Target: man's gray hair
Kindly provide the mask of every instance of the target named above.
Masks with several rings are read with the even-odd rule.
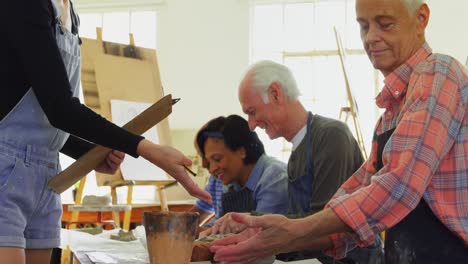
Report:
[[[275,82],[279,84],[283,92],[289,100],[293,101],[297,101],[300,95],[295,78],[289,68],[281,64],[271,61],[267,60],[263,60],[256,63],[252,65],[249,69],[246,74],[246,79],[249,78],[252,82],[252,89],[260,94],[265,104],[269,103],[268,93],[268,89],[271,84]]]
[[[427,2],[425,1],[427,0],[402,0],[408,11],[411,16],[413,16],[420,6]]]

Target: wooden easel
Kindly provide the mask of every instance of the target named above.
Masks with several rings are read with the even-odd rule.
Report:
[[[155,49],[135,47],[133,35],[130,33],[130,44],[128,45],[106,42],[102,41],[102,28],[97,28],[97,40],[82,38],[82,57],[82,85],[86,104],[96,112],[111,121],[110,99],[117,99],[138,102],[153,103],[163,97],[163,93]],[[158,181],[124,181],[120,170],[113,175],[102,174],[96,173],[98,186],[110,186],[113,205],[117,203],[117,187],[128,186],[126,203],[132,206],[133,192],[133,186],[146,185],[155,186],[159,197],[161,209],[167,211],[168,207],[164,187],[175,181],[171,179]],[[169,126],[167,118],[157,125],[160,144],[171,145]],[[82,178],[79,184],[75,199],[75,204],[81,204],[86,178]],[[125,211],[123,225],[123,229],[130,230],[131,211]],[[113,220],[119,225],[119,212],[113,212]],[[79,212],[72,212],[72,221],[76,221],[79,216]]]
[[[349,117],[351,116],[353,123],[355,131],[356,138],[359,145],[363,153],[365,159],[367,159],[367,154],[363,137],[358,118],[358,109],[357,104],[352,94],[352,91],[349,82],[345,61],[346,53],[344,48],[342,42],[341,38],[336,27],[334,29],[338,50],[341,65],[344,77],[347,96],[348,103],[349,105],[341,108],[339,116],[339,119],[342,120],[342,116],[344,113],[345,117],[344,122],[348,122]]]

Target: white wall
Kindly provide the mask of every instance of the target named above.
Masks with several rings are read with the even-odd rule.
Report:
[[[167,0],[165,5],[158,10],[158,56],[162,82],[166,93],[171,93],[175,97],[183,98],[174,108],[170,118],[170,124],[172,129],[193,128],[198,128],[211,118],[236,112],[240,114],[240,107],[237,100],[237,87],[243,72],[248,65],[248,55],[249,9],[247,0]]]
[[[434,52],[449,54],[465,64],[468,54],[468,0],[428,0],[427,2],[431,10],[430,22],[427,31],[427,40]]]
[[[187,155],[196,155],[193,145],[193,139],[198,128],[212,118],[233,113],[241,113],[237,98],[237,87],[244,70],[248,66],[249,48],[249,9],[247,0],[166,0],[166,4],[158,9],[158,57],[162,81],[165,92],[182,99],[174,108],[169,118],[172,134],[173,145]],[[168,191],[168,200],[180,200],[193,199],[179,186]],[[199,184],[204,185],[202,176],[193,179]]]

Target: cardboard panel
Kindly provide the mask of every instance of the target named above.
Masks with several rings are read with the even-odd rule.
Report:
[[[86,104],[107,119],[112,120],[110,108],[110,100],[115,99],[138,102],[153,103],[163,97],[163,90],[161,85],[160,76],[155,50],[137,47],[133,46],[83,38],[83,42],[81,47],[82,59],[82,85]],[[167,145],[171,145],[171,140],[168,120],[166,119],[157,125],[157,130],[159,138],[159,143]],[[97,181],[98,185],[112,185],[113,182],[118,182],[122,180],[122,176],[120,170],[114,175],[101,174],[97,173]]]

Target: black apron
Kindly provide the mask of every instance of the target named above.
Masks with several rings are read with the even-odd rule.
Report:
[[[253,195],[252,191],[247,188],[248,187],[244,187],[237,193],[232,186],[226,193],[222,194],[222,215],[226,214],[230,212],[253,212],[256,208],[256,204]]]
[[[314,165],[311,161],[311,151],[312,147],[310,141],[310,135],[314,116],[309,112],[308,116],[306,134],[303,140],[306,140],[306,159],[307,163],[304,173],[300,176],[288,175],[289,184],[288,185],[288,189],[290,197],[290,213],[307,215],[310,211],[310,204],[312,188],[314,181]],[[321,251],[315,251],[305,250],[297,252],[292,252],[279,254],[276,256],[278,260],[286,261],[293,261],[317,258],[322,264],[345,264],[366,263],[375,260],[375,263],[381,263],[382,253],[381,241],[379,237],[374,244],[366,248],[356,248],[348,252],[348,257],[338,260],[336,260],[331,257],[326,255]]]
[[[306,133],[303,140],[305,140],[306,158],[306,162],[307,162],[305,170],[301,176],[293,175],[288,175],[288,179],[289,205],[289,213],[298,214],[302,214],[306,215],[310,210],[310,205],[311,195],[314,178],[314,164],[310,162],[311,158],[311,150],[312,148],[309,135],[311,132],[313,117],[312,113],[309,112],[307,122]]]
[[[313,119],[313,115],[309,111],[306,128],[306,133],[304,136],[306,155],[305,162],[306,160],[305,170],[299,176],[295,175],[288,175],[289,214],[303,214],[305,217],[310,210],[310,202],[312,189],[314,178],[314,164],[310,162],[311,158],[311,150],[312,148],[310,140],[310,136]],[[285,262],[317,258],[324,255],[321,251],[311,251],[303,250],[305,251],[291,252],[278,254],[276,257],[277,259]],[[294,159],[294,155],[292,154],[291,158]]]
[[[468,263],[468,248],[464,246],[463,242],[444,225],[437,218],[423,198],[422,198],[419,204],[406,217],[393,227],[386,231],[385,242],[385,264],[416,264],[447,263],[454,264]],[[374,135],[377,139],[377,162],[374,166],[377,171],[383,167],[382,154],[384,147],[394,131],[394,128],[379,135]]]

